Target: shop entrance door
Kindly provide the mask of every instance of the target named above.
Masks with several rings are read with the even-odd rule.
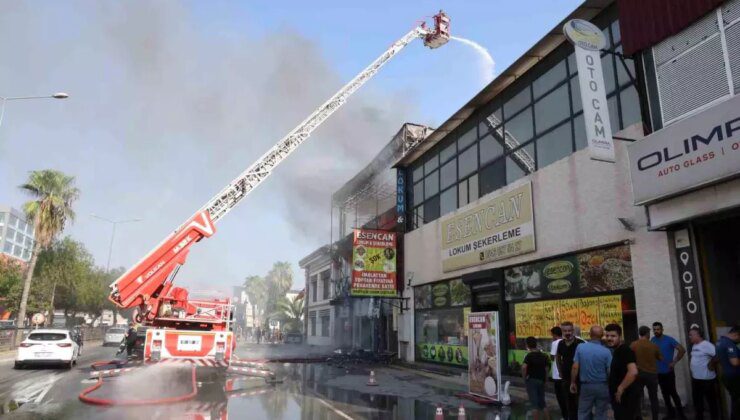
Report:
[[[740,216],[737,212],[733,215],[695,224],[695,230],[699,244],[699,255],[701,262],[704,294],[705,298],[711,339],[715,341],[740,319],[740,306],[737,298],[740,285],[740,232]]]

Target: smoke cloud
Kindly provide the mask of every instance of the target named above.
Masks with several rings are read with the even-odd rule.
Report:
[[[0,68],[1,96],[40,94],[64,89],[70,92],[70,100],[10,104],[0,134],[0,176],[13,185],[2,187],[17,208],[23,198],[14,190],[29,169],[56,168],[76,176],[83,196],[78,204],[79,221],[73,230],[92,248],[107,249],[110,227],[85,219],[90,212],[122,218],[140,217],[145,221],[118,228],[113,261],[134,262],[155,244],[287,133],[345,83],[314,42],[287,27],[257,36],[248,30],[220,29],[218,18],[206,24],[181,2],[103,2],[78,0],[61,3],[7,2],[0,3],[0,53],[6,64]],[[318,247],[329,239],[330,196],[376,154],[415,110],[404,97],[375,92],[370,85],[353,97],[223,223],[233,233],[218,236],[234,242],[255,235],[255,226],[280,220],[289,226],[277,229],[279,234],[298,232],[289,239]],[[221,245],[205,254],[209,258],[232,258],[236,252]],[[357,72],[376,57],[368,55],[366,63],[357,63]],[[210,273],[209,268],[202,264],[198,274]]]

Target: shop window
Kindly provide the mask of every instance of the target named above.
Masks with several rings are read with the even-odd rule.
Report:
[[[458,279],[414,287],[415,348],[417,356],[417,360],[421,361],[461,366],[467,366],[468,353],[467,348],[467,315],[470,311],[470,289]]]
[[[579,81],[577,77],[570,79],[571,99],[572,97],[573,112],[576,113],[582,111],[582,101]]]
[[[623,127],[627,127],[642,120],[641,112],[638,94],[636,89],[633,85],[620,92],[621,107],[623,123]]]
[[[444,189],[453,184],[457,181],[457,161],[454,159],[443,165],[440,174],[441,179],[440,182],[441,183],[440,188]]]
[[[439,176],[438,171],[435,171],[425,177],[424,181],[425,199],[427,199],[439,192]]]
[[[424,213],[423,211],[424,219],[424,223],[428,223],[437,219],[440,215],[440,199],[439,195],[438,195],[426,201],[424,205]]]
[[[546,131],[550,128],[566,119],[570,117],[570,109],[566,105],[568,102],[568,89],[567,85],[562,85],[557,89],[550,93],[535,104],[535,113],[536,125],[538,134]]]
[[[328,315],[324,315],[320,317],[321,327],[321,336],[324,337],[328,337],[331,335],[329,334],[330,328],[330,316]]]
[[[508,101],[504,105],[504,115],[507,119],[514,115],[523,109],[530,104],[531,100],[531,96],[529,86],[527,86]]]
[[[616,133],[617,131],[621,130],[622,127],[620,123],[619,116],[619,109],[617,101],[617,95],[613,95],[613,96],[607,99],[609,110],[609,114],[612,131],[612,133]]]
[[[571,127],[569,121],[538,139],[536,144],[537,150],[537,167],[542,168],[571,154],[573,150]]]
[[[574,254],[504,269],[505,297],[508,309],[507,333],[509,346],[508,359],[508,370],[510,374],[518,374],[525,352],[524,341],[527,336],[534,336],[543,348],[548,348],[551,342],[550,329],[564,321],[572,321],[575,325],[577,334],[586,338],[590,326],[617,323],[623,326],[627,343],[636,339],[637,317],[635,306],[630,248],[625,245]]]
[[[414,205],[418,205],[422,203],[424,200],[424,185],[423,181],[421,181],[415,184],[414,183],[413,196],[413,200]]]
[[[518,144],[523,144],[533,137],[533,129],[532,112],[531,108],[527,108],[526,110],[504,124],[504,127],[508,135]]]
[[[469,130],[459,138],[458,143],[458,147],[460,151],[464,149],[475,142],[477,138],[477,134],[476,127]]]
[[[506,162],[503,158],[496,161],[481,169],[480,174],[480,191],[481,195],[485,195],[498,189],[506,185],[506,181],[507,177],[506,172]]]
[[[561,61],[533,82],[533,92],[535,99],[538,98],[566,79],[566,68],[565,61]]]
[[[460,154],[458,158],[459,168],[459,177],[462,178],[470,174],[478,169],[478,163],[477,148],[473,146],[469,148]]]
[[[526,171],[526,166],[517,156],[510,155],[506,159],[506,171],[507,185],[519,179],[528,174]],[[528,160],[533,160],[535,155],[534,150],[534,144],[532,143],[520,149],[521,151],[522,158]]]
[[[584,118],[583,114],[581,114],[575,118],[573,122],[575,131],[574,136],[575,138],[576,150],[580,150],[585,148],[588,146],[586,133],[585,130]]]
[[[457,188],[453,187],[443,192],[440,197],[440,214],[443,215],[447,214],[457,209]]]
[[[493,134],[488,134],[480,140],[479,146],[480,150],[480,162],[481,166],[503,155],[504,150],[502,145],[503,139],[499,140],[495,138]]]
[[[444,164],[446,162],[451,158],[455,156],[456,152],[456,143],[454,142],[448,146],[441,151],[440,154],[440,163]]]

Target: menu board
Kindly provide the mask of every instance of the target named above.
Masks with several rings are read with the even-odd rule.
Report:
[[[604,296],[533,302],[516,303],[514,307],[515,313],[516,337],[521,338],[532,336],[536,338],[551,338],[550,329],[564,321],[570,321],[580,328],[582,336],[594,325],[604,326],[610,323],[615,323],[623,326],[620,295]]]
[[[633,288],[633,281],[630,249],[628,245],[614,247],[574,254],[520,266],[511,267],[504,270],[505,284],[505,297],[507,301],[516,300],[539,299],[545,297],[571,296],[583,293],[603,292]]]
[[[498,312],[473,312],[468,314],[466,321],[470,332],[468,336],[468,369],[469,393],[493,400],[500,400],[501,380],[501,372],[498,329],[499,331]]]

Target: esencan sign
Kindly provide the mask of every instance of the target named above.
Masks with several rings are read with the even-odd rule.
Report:
[[[517,255],[535,251],[535,237],[533,215],[532,190],[531,183],[527,183],[508,192],[493,197],[466,211],[452,215],[441,222],[441,254],[443,270],[445,272],[507,258]]]
[[[396,296],[396,232],[362,229],[355,229],[353,237],[353,247],[351,296]]]
[[[640,141],[628,146],[631,178],[635,204],[643,204],[735,176],[740,173],[740,94],[709,109],[663,128]]]

